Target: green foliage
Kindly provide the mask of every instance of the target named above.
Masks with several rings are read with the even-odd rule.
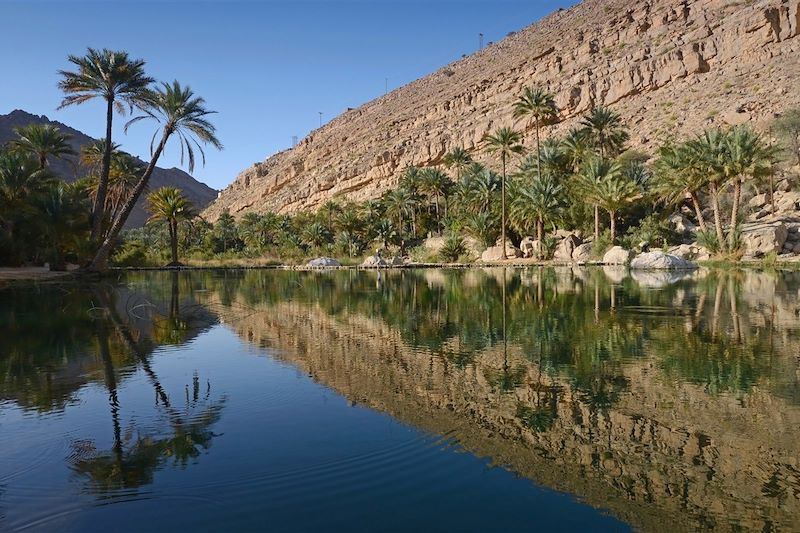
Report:
[[[640,220],[637,225],[629,227],[626,233],[622,239],[622,246],[628,249],[636,249],[643,243],[651,248],[661,248],[667,245],[677,243],[677,237],[671,230],[669,225],[662,215],[655,213],[651,213]]]
[[[601,233],[599,239],[593,242],[591,254],[592,259],[601,259],[605,254],[613,245],[613,239],[612,241],[610,230],[606,230]]]
[[[439,260],[443,262],[454,262],[467,252],[463,237],[455,235],[450,235],[445,241],[438,254]]]

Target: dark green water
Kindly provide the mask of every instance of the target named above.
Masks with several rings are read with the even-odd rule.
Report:
[[[663,530],[780,531],[800,529],[800,273],[709,272],[686,277],[596,269],[471,270],[467,271],[148,273],[129,274],[104,283],[16,284],[0,289],[0,531],[586,531]]]

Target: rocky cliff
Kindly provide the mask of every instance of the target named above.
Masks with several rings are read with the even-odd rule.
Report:
[[[212,220],[227,208],[235,215],[268,209],[289,212],[315,208],[336,195],[360,201],[380,194],[398,181],[400,171],[410,165],[438,165],[448,150],[461,144],[479,159],[480,142],[485,133],[500,126],[513,124],[512,104],[525,85],[545,86],[554,93],[562,116],[545,134],[557,134],[576,124],[582,114],[598,104],[612,106],[630,124],[633,145],[649,149],[668,136],[688,136],[710,125],[749,122],[762,129],[781,111],[800,105],[800,88],[795,79],[800,67],[800,0],[587,0],[571,9],[559,11],[493,45],[358,108],[350,109],[301,141],[297,147],[275,155],[243,171],[206,211]]]
[[[177,168],[166,169],[157,167],[153,174],[149,185],[151,190],[166,186],[173,186],[181,189],[198,209],[203,209],[216,197],[217,191],[196,180],[192,176]],[[6,115],[0,115],[0,146],[17,137],[13,129],[33,123],[42,124],[51,124],[58,127],[64,132],[71,134],[73,138],[71,143],[75,151],[79,152],[81,146],[93,142],[93,139],[84,133],[59,122],[53,121],[45,116],[34,115],[21,110],[15,110]],[[78,176],[84,175],[85,170],[75,166],[75,157],[71,161],[54,159],[50,160],[50,167],[52,171],[67,182],[71,182]],[[144,199],[141,199],[128,220],[127,227],[138,227],[144,225],[148,217]]]

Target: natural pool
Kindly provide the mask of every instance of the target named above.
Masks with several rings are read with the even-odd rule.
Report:
[[[15,284],[0,290],[0,530],[71,531],[388,531],[747,530],[793,530],[800,524],[800,273],[705,271],[686,277],[602,269],[525,269],[297,272],[263,271],[129,273],[102,283]]]

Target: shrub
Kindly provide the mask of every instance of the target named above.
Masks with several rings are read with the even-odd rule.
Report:
[[[129,267],[135,267],[148,266],[150,263],[148,256],[146,247],[139,241],[129,241],[124,244],[112,258],[112,263],[118,266]]]
[[[613,245],[610,234],[610,230],[606,230],[602,232],[598,240],[593,243],[591,255],[592,259],[601,259],[605,254]]]
[[[463,238],[456,235],[452,235],[447,238],[438,253],[439,260],[443,262],[454,262],[458,260],[460,256],[464,255],[467,251]]]

